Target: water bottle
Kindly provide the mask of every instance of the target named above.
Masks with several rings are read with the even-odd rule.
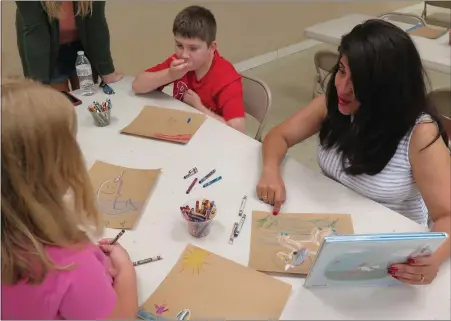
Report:
[[[79,81],[81,91],[82,95],[87,96],[94,94],[94,84],[92,76],[92,69],[89,61],[85,55],[84,56],[84,51],[77,51],[78,56],[76,60],[76,70]]]

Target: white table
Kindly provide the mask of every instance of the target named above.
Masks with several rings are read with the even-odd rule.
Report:
[[[248,263],[250,243],[250,219],[244,224],[242,232],[233,245],[228,244],[228,239],[244,193],[248,195],[246,211],[250,215],[252,210],[272,210],[256,198],[255,189],[260,173],[260,143],[208,117],[188,145],[180,145],[120,134],[119,130],[129,123],[145,105],[150,105],[192,111],[192,108],[161,93],[154,93],[145,97],[137,97],[131,91],[131,79],[127,78],[113,85],[117,93],[112,98],[114,119],[110,126],[102,128],[95,127],[86,108],[91,101],[104,99],[104,94],[87,97],[77,95],[84,103],[77,107],[78,121],[78,139],[89,167],[97,159],[123,166],[139,168],[164,168],[141,219],[135,229],[124,234],[120,242],[130,253],[133,261],[160,254],[165,258],[161,261],[137,267],[140,305],[155,290],[176,262],[185,246],[189,242],[244,265]],[[396,289],[355,289],[343,291],[331,289],[313,291],[303,288],[304,277],[279,277],[284,281],[293,285],[292,294],[281,317],[282,320],[295,319],[413,319],[450,318],[450,289],[449,266],[445,265],[434,285],[421,287],[400,287]],[[423,231],[423,227],[396,213],[351,191],[345,187],[311,170],[288,158],[284,166],[284,177],[287,189],[287,202],[283,209],[286,212],[316,212],[351,213],[355,229],[357,233]],[[202,239],[195,239],[189,235],[179,212],[179,206],[190,198],[205,196],[215,200],[218,206],[218,213],[210,234]],[[204,189],[196,187],[187,198],[185,192],[191,180],[182,178],[195,165],[201,173],[206,173],[215,168],[223,177],[222,181]],[[119,230],[106,229],[105,237],[114,237]]]
[[[449,35],[446,33],[437,39],[429,39],[417,36],[412,37],[419,52],[425,68],[439,72],[451,74],[451,47],[449,44]],[[304,34],[306,37],[330,44],[339,45],[342,36],[350,32],[353,27],[369,19],[375,19],[376,17],[360,14],[350,14],[340,18],[331,20],[309,27],[304,30]],[[411,24],[389,21],[406,31],[411,28]]]

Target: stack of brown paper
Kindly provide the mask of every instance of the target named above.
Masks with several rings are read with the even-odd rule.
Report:
[[[96,161],[89,171],[90,178],[96,193],[96,197],[100,211],[103,215],[105,226],[111,228],[115,228],[130,229],[134,226],[141,215],[148,197],[160,173],[160,169],[152,170],[148,170],[134,169],[117,166],[100,161]]]
[[[410,35],[422,37],[430,39],[436,39],[440,37],[445,34],[448,30],[447,29],[439,28],[434,28],[423,26],[413,29],[414,30],[408,32],[409,34]]]
[[[138,316],[147,320],[274,320],[278,320],[288,299],[291,289],[291,285],[214,254],[203,249],[189,244],[176,264],[157,289],[139,309]]]
[[[168,141],[180,143],[184,144],[188,143],[203,123],[205,119],[204,115],[196,113],[193,113],[170,109],[148,106],[143,109],[140,113],[129,125],[122,129],[121,133],[140,136]]]
[[[249,266],[259,271],[281,273],[308,274],[324,237],[331,235],[344,234],[354,234],[351,216],[348,214],[293,214],[281,213],[275,216],[270,213],[254,211],[252,215],[251,242]]]

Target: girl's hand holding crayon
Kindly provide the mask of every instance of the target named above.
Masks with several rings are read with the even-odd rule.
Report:
[[[114,278],[124,270],[130,270],[134,271],[133,263],[130,258],[127,251],[118,243],[110,244],[113,239],[103,239],[99,241],[99,245],[100,249],[104,252],[111,264],[109,271],[112,277]]]

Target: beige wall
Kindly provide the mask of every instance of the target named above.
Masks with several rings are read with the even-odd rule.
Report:
[[[228,3],[213,3],[201,4],[212,10],[216,17],[218,25],[218,33],[217,37],[220,53],[234,63],[304,40],[303,29],[313,24],[350,13],[362,13],[376,15],[386,11],[390,11],[418,3],[410,1],[374,2],[321,2],[312,3]],[[111,36],[111,48],[116,68],[123,71],[127,74],[135,74],[145,68],[155,64],[167,57],[173,51],[172,28],[172,22],[177,12],[189,4],[187,2],[179,3],[170,2],[166,4],[151,2],[138,2],[132,3],[128,1],[116,2],[109,1],[107,5],[107,15]],[[2,2],[2,74],[22,72],[17,50],[14,24],[15,16],[15,2]]]

